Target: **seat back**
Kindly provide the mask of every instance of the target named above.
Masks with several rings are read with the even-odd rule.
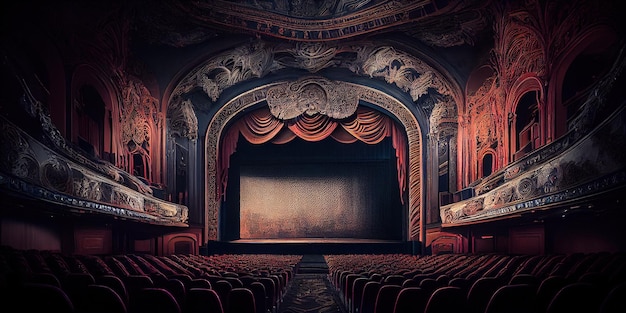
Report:
[[[387,313],[392,312],[398,295],[401,291],[402,287],[398,285],[384,285],[380,287],[380,288],[376,298],[374,312],[377,313]]]
[[[20,287],[16,298],[8,300],[15,300],[13,309],[17,308],[17,312],[50,312],[71,313],[75,312],[75,308],[69,296],[60,288],[49,284],[31,283],[25,283]]]
[[[506,285],[501,287],[494,292],[489,301],[484,312],[487,313],[530,313],[534,311],[535,307],[534,303],[535,297],[535,287],[528,284],[517,284],[513,285]]]
[[[84,295],[86,300],[83,312],[96,313],[127,313],[127,308],[125,302],[117,292],[111,288],[104,285],[92,284],[87,287]]]
[[[88,286],[95,283],[95,279],[91,274],[85,273],[69,273],[61,279],[62,288],[70,298],[76,309],[80,311],[86,306],[84,294]]]
[[[256,308],[256,311],[262,313],[266,312],[267,308],[267,302],[268,304],[266,292],[264,285],[260,282],[256,281],[249,283],[251,284],[245,288],[247,288],[251,290],[254,296]]]
[[[174,296],[167,290],[163,288],[149,287],[151,288],[143,288],[135,291],[130,298],[129,313],[181,313],[181,309]]]
[[[228,312],[229,304],[229,297],[231,290],[232,292],[233,287],[228,281],[224,280],[219,280],[214,282],[213,284],[213,288],[217,293],[220,298],[223,308],[225,312]]]
[[[225,313],[220,300],[219,296],[216,291],[211,289],[205,288],[190,288],[187,293],[187,300],[185,306],[185,313]]]
[[[112,289],[121,297],[125,304],[128,304],[128,293],[125,285],[123,281],[119,277],[112,275],[104,275],[96,277],[96,284],[108,286]]]
[[[566,285],[557,292],[550,302],[546,310],[547,313],[597,312],[600,306],[602,299],[598,288],[588,283],[577,283],[579,282]]]
[[[354,280],[352,291],[352,301],[349,306],[349,312],[351,313],[355,313],[360,310],[359,309],[361,305],[361,301],[365,284],[370,281],[370,279],[365,277],[360,277]]]
[[[375,305],[378,292],[382,285],[379,281],[369,281],[364,286],[362,295],[361,300],[361,304],[358,313],[374,313]]]
[[[430,296],[423,313],[445,313],[464,312],[466,305],[466,298],[461,288],[448,286],[436,289]]]
[[[467,300],[467,308],[469,313],[483,313],[490,299],[493,294],[501,285],[500,280],[494,277],[483,277],[476,280],[472,285],[469,290],[466,298]]]
[[[402,288],[396,298],[394,306],[393,313],[408,313],[423,312],[425,307],[428,300],[428,294],[419,287],[406,287]]]
[[[253,295],[252,291],[246,288],[233,288],[229,294],[229,307],[227,311],[229,313],[256,313],[256,307],[254,293]]]
[[[535,299],[536,312],[545,312],[550,302],[559,290],[567,284],[566,279],[562,276],[549,276],[541,281],[537,289]]]
[[[626,301],[623,300],[626,299],[626,281],[613,287],[604,298],[600,306],[599,313],[613,313],[626,312]]]

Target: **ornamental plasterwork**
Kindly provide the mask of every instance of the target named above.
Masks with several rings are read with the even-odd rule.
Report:
[[[275,12],[275,13],[288,16],[298,17],[319,18],[324,17],[341,16],[355,11],[366,6],[369,6],[386,1],[386,0],[307,0],[276,0],[272,1],[266,0],[226,0],[226,1],[239,4],[248,7]]]
[[[363,45],[331,46],[323,44],[300,44],[287,46],[283,45],[270,46],[258,40],[226,52],[214,57],[195,69],[182,79],[173,92],[168,107],[168,117],[184,115],[174,111],[182,109],[181,102],[192,92],[200,88],[214,103],[224,90],[234,85],[253,78],[259,78],[279,69],[289,67],[303,69],[313,73],[323,68],[336,66],[348,69],[357,74],[380,78],[391,84],[395,84],[410,95],[415,102],[433,90],[441,97],[459,99],[445,78],[429,65],[411,55],[387,46],[374,46],[371,42]],[[355,53],[357,58],[350,60],[343,60],[345,52]]]
[[[226,52],[210,59],[184,77],[175,89],[168,106],[168,118],[175,116],[185,117],[187,113],[176,111],[185,109],[182,103],[191,92],[201,89],[212,101],[216,101],[225,89],[246,80],[262,77],[276,70],[288,67],[303,69],[313,73],[327,67],[339,67],[348,69],[357,74],[381,78],[390,84],[394,84],[408,93],[414,101],[434,93],[438,99],[446,100],[447,113],[455,111],[450,108],[453,99],[459,99],[445,78],[429,65],[411,55],[387,46],[375,46],[372,42],[359,45],[333,46],[317,43],[270,46],[259,40]],[[356,55],[355,59],[345,60],[344,55],[347,51]],[[184,129],[193,129],[193,125],[184,126],[180,125],[176,131],[179,132]]]
[[[200,87],[211,100],[216,101],[224,89],[246,80],[253,78],[259,78],[269,73],[272,68],[273,62],[273,52],[271,48],[266,48],[263,41],[255,41],[248,44],[241,46],[210,59],[190,73],[179,83],[173,93],[174,97],[180,96]]]
[[[540,77],[546,74],[545,53],[545,48],[541,40],[540,33],[528,25],[536,24],[535,18],[526,12],[515,12],[515,17],[508,19],[501,19],[494,23],[495,32],[496,32],[493,58],[492,62],[498,73],[499,83],[499,87],[508,91],[516,80],[526,74],[533,73]]]
[[[422,156],[421,145],[421,131],[415,117],[402,104],[379,91],[374,89],[345,82],[331,82],[335,85],[345,89],[353,89],[358,91],[359,100],[368,102],[385,110],[398,119],[406,131],[409,146],[408,153],[408,174],[409,222],[409,236],[411,240],[418,240],[420,232],[420,213],[422,204],[421,191],[421,160]],[[216,177],[220,135],[213,135],[205,137],[206,173],[206,211],[205,216],[206,234],[207,240],[214,240],[218,238],[218,219],[220,203],[217,193],[217,181]],[[228,122],[244,109],[267,100],[270,90],[293,84],[288,82],[273,84],[252,90],[239,96],[225,104],[212,119],[208,126],[207,134],[222,134]],[[327,81],[323,78],[310,78],[314,81]]]
[[[314,73],[322,69],[334,66],[336,63],[334,60],[338,51],[339,47],[320,42],[314,42],[310,43],[306,42],[300,42],[291,47],[286,49],[285,53],[291,57],[289,58],[276,58],[278,63],[284,66],[304,69],[312,73]],[[279,53],[280,49],[277,49],[277,53]]]
[[[108,213],[154,223],[173,225],[181,225],[187,222],[187,207],[171,203],[154,197],[138,189],[114,181],[98,172],[79,163],[67,155],[58,153],[53,147],[49,147],[36,140],[19,128],[3,118],[0,118],[0,145],[4,151],[13,151],[0,161],[0,183],[1,187],[25,197],[30,197],[34,199],[45,200],[62,205],[103,213]],[[129,180],[131,176],[125,175],[120,175],[121,180]],[[146,211],[146,203],[150,204],[151,213]]]
[[[458,121],[457,105],[451,97],[440,97],[441,99],[435,105],[429,117],[431,128],[435,132],[441,132],[441,129],[445,129],[450,127],[450,124],[454,124],[453,128],[456,129],[456,125]]]
[[[309,77],[290,83],[277,85],[268,89],[267,94],[267,100],[268,106],[272,115],[281,120],[285,120],[294,118],[302,114],[312,115],[319,113],[337,119],[342,119],[350,116],[357,110],[359,99],[359,95],[358,88],[353,86],[331,81],[320,77]]]
[[[626,184],[626,164],[620,150],[626,140],[626,129],[623,124],[626,119],[626,111],[623,107],[608,123],[587,133],[585,137],[580,137],[568,143],[555,142],[557,148],[544,155],[542,149],[526,157],[534,166],[522,170],[516,164],[505,172],[505,180],[502,184],[471,199],[442,207],[440,214],[444,224],[461,224],[465,222],[478,221],[542,208],[543,206],[556,204],[599,193]],[[477,203],[481,203],[480,210],[474,207]],[[517,170],[514,174],[508,170]],[[566,137],[560,140],[569,140]]]
[[[435,89],[439,94],[446,95],[452,95],[452,89],[441,76],[440,77],[434,69],[422,61],[406,53],[399,51],[392,47],[388,46],[380,47],[367,47],[358,51],[358,55],[357,60],[363,60],[359,67],[358,74],[364,74],[370,77],[379,77],[384,79],[387,83],[394,84],[403,90],[409,93],[413,101],[417,101],[422,96],[428,93],[429,89]]]
[[[69,143],[52,122],[49,114],[43,103],[38,99],[34,97],[29,85],[25,84],[25,79],[19,79],[25,95],[26,104],[31,107],[27,111],[32,112],[34,118],[40,120],[43,135],[46,141],[52,144],[52,148],[62,152],[66,156],[81,166],[85,167],[98,172],[109,179],[144,194],[152,194],[152,189],[136,177],[131,175],[112,164],[103,160],[94,161],[93,159],[86,156],[82,153],[75,149],[73,144]]]
[[[456,14],[451,14],[443,18],[428,20],[417,22],[415,26],[407,29],[407,33],[411,36],[419,39],[428,45],[440,47],[450,47],[464,45],[474,45],[475,41],[476,32],[487,28],[488,23],[487,18],[479,9],[462,11]]]
[[[178,107],[173,106],[169,106],[167,114],[170,120],[169,128],[170,135],[174,135],[187,138],[191,140],[197,139],[198,133],[198,122],[193,107],[192,100],[184,100],[178,103]]]
[[[405,25],[428,18],[439,16],[463,6],[468,6],[477,1],[463,1],[447,3],[439,6],[428,0],[412,1],[404,0],[386,1],[340,16],[325,18],[313,18],[290,16],[254,7],[234,4],[223,1],[193,2],[180,1],[173,4],[195,24],[204,24],[213,28],[225,27],[230,31],[235,30],[254,33],[259,36],[270,36],[293,41],[325,41],[343,39],[375,32],[382,31],[405,24]],[[300,2],[295,8],[305,4]]]
[[[153,97],[141,81],[133,77],[129,77],[122,86],[122,101],[120,105],[120,112],[119,117],[122,128],[121,133],[121,142],[125,147],[130,142],[134,142],[138,147],[145,143],[149,143],[153,141],[151,137],[152,131],[161,128],[163,123],[160,111],[159,101]]]

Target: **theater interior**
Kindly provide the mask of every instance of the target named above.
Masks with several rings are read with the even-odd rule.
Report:
[[[3,312],[175,312],[266,313],[311,312],[372,313],[626,312],[626,160],[623,147],[626,143],[626,28],[619,0],[366,0],[28,1],[1,3],[0,77],[0,305]]]

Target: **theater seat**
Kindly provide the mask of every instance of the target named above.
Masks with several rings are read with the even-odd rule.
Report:
[[[467,295],[467,311],[470,313],[483,313],[486,308],[489,301],[494,292],[501,286],[500,280],[494,277],[482,277],[475,281],[470,288]]]
[[[87,285],[84,295],[85,299],[84,303],[85,303],[82,313],[127,313],[127,308],[123,300],[118,293],[108,286],[93,284],[88,286]]]
[[[588,283],[573,283],[564,286],[553,298],[546,309],[546,313],[561,313],[584,312],[597,312],[600,306],[602,300],[598,288]]]
[[[398,295],[394,306],[393,313],[408,313],[423,312],[429,297],[429,294],[418,287],[407,287],[401,289]]]
[[[535,298],[535,287],[528,284],[517,284],[513,285],[506,285],[499,288],[491,297],[485,309],[484,313],[533,313],[535,308],[534,302]]]
[[[621,313],[626,312],[626,301],[623,299],[626,299],[626,281],[616,286],[611,289],[603,300],[600,306],[599,313]]]
[[[402,288],[401,286],[397,285],[385,285],[380,288],[376,299],[374,313],[388,313],[393,311],[397,297]]]
[[[358,313],[374,313],[376,298],[381,287],[381,283],[377,281],[369,281],[364,285],[361,301],[360,309]]]
[[[170,292],[163,288],[153,288],[145,288],[135,291],[130,299],[129,313],[181,313],[180,307],[173,295]]]
[[[464,312],[466,307],[466,298],[461,288],[447,286],[449,287],[442,287],[435,290],[431,295],[428,301],[424,310],[424,313],[445,313]]]
[[[233,288],[229,294],[229,307],[227,311],[229,313],[256,313],[256,307],[254,293],[253,295],[252,291],[246,288]]]
[[[71,313],[75,312],[75,308],[69,296],[60,288],[49,284],[30,283],[26,283],[20,287],[16,298],[8,300],[14,300],[13,309],[16,312],[44,312],[67,313]]]
[[[184,313],[224,313],[224,310],[218,294],[214,290],[206,288],[190,288],[187,293],[187,301],[185,306]]]

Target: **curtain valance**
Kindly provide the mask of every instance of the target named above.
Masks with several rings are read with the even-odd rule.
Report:
[[[391,137],[393,146],[396,152],[398,179],[401,202],[406,188],[406,141],[403,133],[392,119],[378,111],[365,107],[359,107],[353,116],[344,120],[336,120],[321,114],[308,115],[303,114],[293,119],[284,121],[273,116],[267,107],[263,107],[247,114],[232,125],[223,136],[221,143],[217,169],[218,184],[217,197],[224,197],[227,185],[228,171],[230,163],[230,156],[235,152],[240,133],[249,142],[255,144],[261,144],[269,142],[276,144],[283,144],[289,142],[297,137],[307,141],[319,141],[330,137],[342,143],[352,143],[359,140],[368,144],[377,144],[387,137]]]

